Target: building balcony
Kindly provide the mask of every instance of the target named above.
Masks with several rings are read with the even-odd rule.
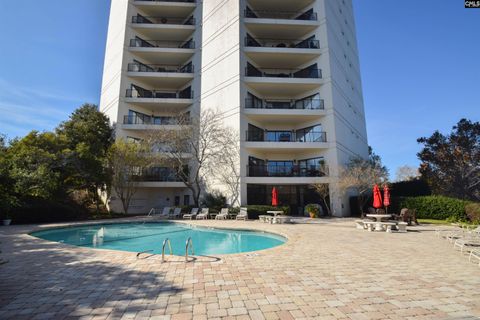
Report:
[[[247,176],[250,177],[323,177],[328,176],[328,166],[324,165],[320,166],[310,166],[288,165],[247,165]]]
[[[195,0],[134,0],[133,5],[149,15],[154,16],[182,17],[187,17],[192,14],[195,9],[197,4]]]
[[[260,38],[276,38],[280,33],[283,37],[291,39],[298,39],[314,31],[320,24],[318,20],[316,12],[310,10],[303,12],[275,11],[277,10],[254,10],[247,8],[244,14],[244,22],[247,28],[251,33]]]
[[[152,87],[161,87],[167,89],[178,89],[186,85],[194,79],[194,68],[191,63],[183,66],[172,66],[166,65],[144,64],[136,62],[134,63],[128,63],[127,75],[132,78],[140,81]]]
[[[149,130],[156,129],[175,130],[180,129],[180,126],[190,124],[188,119],[184,121],[174,117],[147,117],[143,116],[131,115],[126,115],[123,119],[122,129],[127,130]]]
[[[126,90],[126,97],[125,101],[132,104],[155,109],[159,108],[165,111],[176,110],[188,107],[193,103],[193,91],[189,88],[179,91],[151,90],[145,89],[134,85],[133,88]]]
[[[300,150],[316,150],[329,147],[327,141],[325,132],[309,131],[300,134],[300,130],[294,131],[281,130],[273,131],[266,130],[262,131],[256,130],[258,131],[247,131],[246,133],[245,142],[242,142],[242,145],[245,149],[263,151],[267,150],[271,154],[282,154],[290,152],[294,153]]]
[[[147,61],[153,64],[182,65],[186,63],[195,54],[195,43],[192,39],[185,41],[161,40],[145,40],[138,37],[130,40],[129,49],[130,52]]]
[[[326,136],[326,132],[314,131],[310,131],[306,133],[298,133],[294,131],[278,130],[273,131],[269,130],[263,131],[246,131],[246,141],[251,142],[269,142],[292,143],[312,143],[319,142],[324,143],[327,141]]]
[[[267,99],[263,100],[256,98],[246,98],[244,112],[248,117],[261,123],[265,122],[270,124],[279,123],[299,124],[316,119],[320,116],[324,116],[326,114],[324,108],[324,100],[310,98],[298,100],[283,100]]]
[[[162,16],[150,17],[152,16],[143,16],[139,14],[132,17],[132,22],[131,27],[136,31],[146,37],[153,38],[161,37],[165,40],[173,40],[184,39],[191,36],[195,30],[195,19],[191,16],[187,18],[170,17]]]
[[[318,88],[322,83],[322,71],[314,66],[302,69],[282,69],[260,68],[256,68],[249,63],[245,70],[245,76],[244,81],[259,94],[263,96],[277,96],[281,98],[291,96],[297,96]]]
[[[244,52],[250,59],[258,65],[261,65],[268,68],[273,68],[276,66],[281,66],[287,68],[294,68],[309,62],[321,55],[320,44],[318,40],[312,39],[299,40],[265,39],[258,39],[247,35],[244,45]]]

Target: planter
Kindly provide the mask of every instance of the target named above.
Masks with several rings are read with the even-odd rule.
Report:
[[[316,218],[317,217],[316,213],[312,212],[309,212],[310,218]]]
[[[3,221],[3,225],[6,226],[10,225],[12,220],[10,219],[4,219]]]

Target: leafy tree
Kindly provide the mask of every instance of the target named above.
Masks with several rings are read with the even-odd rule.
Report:
[[[366,204],[372,191],[373,186],[376,184],[382,185],[388,181],[388,169],[382,164],[380,156],[377,155],[373,152],[371,147],[369,147],[369,159],[357,158],[352,158],[348,164],[340,169],[339,186],[344,192],[350,189],[354,189],[358,194],[358,205],[361,213],[363,213],[363,208]]]
[[[98,212],[100,203],[99,194],[99,190],[104,190],[110,183],[110,176],[107,167],[107,153],[113,141],[113,130],[110,125],[108,117],[98,110],[97,106],[90,104],[85,104],[72,113],[69,120],[62,123],[57,129],[57,133],[65,139],[67,149],[67,165],[69,172],[68,178],[66,182],[75,189],[83,189],[88,190],[94,200]]]
[[[423,145],[423,149],[417,155],[421,161],[420,172],[422,176],[430,185],[434,193],[464,199],[480,201],[480,123],[471,121],[466,119],[461,119],[453,128],[452,132],[448,135],[443,135],[439,131],[435,131],[432,136],[419,138],[417,141]]]
[[[12,187],[14,183],[10,173],[11,167],[9,160],[8,162],[7,154],[8,148],[6,145],[6,137],[0,134],[0,216],[7,217],[13,208],[18,205],[18,199],[13,188]]]
[[[58,199],[64,197],[66,193],[64,182],[66,175],[64,168],[65,160],[63,151],[66,142],[52,132],[40,133],[36,131],[32,131],[21,139],[14,139],[11,143],[6,153],[11,178],[13,182],[14,191],[23,197],[37,197],[47,199]]]
[[[143,168],[149,165],[151,160],[147,155],[146,149],[143,145],[118,139],[110,148],[108,152],[109,173],[112,175],[112,187],[116,196],[120,198],[123,208],[124,213],[128,215],[128,212],[131,200],[138,190],[140,178]]]

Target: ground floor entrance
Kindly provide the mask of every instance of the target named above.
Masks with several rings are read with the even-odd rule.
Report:
[[[310,203],[320,204],[323,207],[322,201],[319,195],[308,185],[274,185],[252,184],[247,184],[247,201],[248,205],[271,205],[272,197],[272,190],[274,187],[277,189],[279,206],[290,206],[290,215],[299,216],[304,216],[304,206]],[[325,207],[322,212],[326,212]]]

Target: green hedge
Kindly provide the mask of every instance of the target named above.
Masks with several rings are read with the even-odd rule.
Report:
[[[248,212],[248,218],[251,219],[258,219],[259,214],[260,215],[268,215],[266,211],[284,211],[284,214],[288,216],[290,209],[288,206],[281,206],[275,207],[271,206],[259,205],[249,205],[251,206],[247,206]]]
[[[423,196],[419,197],[411,197],[399,198],[399,204],[398,209],[403,208],[416,209],[417,214],[417,218],[426,219],[437,219],[441,220],[448,219],[454,221],[466,221],[467,219],[465,208],[469,202],[463,200],[441,196]]]
[[[466,214],[470,222],[477,224],[480,224],[480,203],[469,203],[465,208]]]

